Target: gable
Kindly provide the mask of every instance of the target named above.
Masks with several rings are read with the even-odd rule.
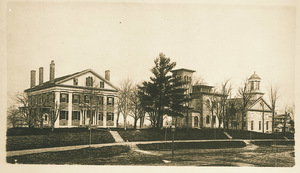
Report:
[[[57,82],[57,84],[64,85],[75,86],[86,87],[86,81],[88,77],[92,77],[93,81],[93,86],[96,88],[100,88],[100,82],[103,82],[104,84],[104,89],[115,90],[117,90],[117,88],[111,84],[111,83],[101,76],[97,74],[91,70],[85,70],[87,71],[83,71],[83,73],[80,73],[76,75],[70,77],[62,81]],[[78,85],[74,85],[74,80],[75,78],[78,82]]]
[[[261,105],[262,100],[264,103],[264,111],[271,111],[271,109],[269,105],[265,102],[263,98],[261,98],[257,99],[251,106],[250,105],[248,109],[251,110],[261,110],[262,112],[263,108]]]

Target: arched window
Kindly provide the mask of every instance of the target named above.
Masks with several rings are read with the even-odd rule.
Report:
[[[206,124],[209,124],[210,122],[210,116],[208,114],[206,117]]]
[[[196,115],[194,118],[194,127],[198,127],[198,117]]]

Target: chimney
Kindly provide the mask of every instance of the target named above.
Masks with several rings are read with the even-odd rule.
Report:
[[[30,86],[31,88],[35,87],[35,84],[36,80],[35,82],[36,78],[36,71],[35,70],[31,70],[31,81]]]
[[[110,70],[106,70],[105,73],[105,79],[109,81],[110,81]]]
[[[50,66],[50,81],[53,82],[55,77],[55,65],[54,60],[52,60]]]
[[[43,82],[43,67],[40,67],[39,70],[39,84],[40,86]]]

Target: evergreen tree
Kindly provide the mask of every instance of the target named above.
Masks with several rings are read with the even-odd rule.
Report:
[[[158,58],[154,60],[155,66],[151,70],[155,77],[151,77],[149,82],[145,81],[139,88],[139,96],[141,100],[141,104],[150,117],[151,122],[153,127],[162,128],[163,124],[163,116],[166,115],[173,116],[171,117],[183,116],[183,112],[185,112],[188,107],[184,105],[188,97],[183,93],[187,90],[183,86],[184,82],[179,80],[170,74],[172,69],[176,66],[176,62],[171,62],[170,58],[168,58],[162,53],[160,53]]]

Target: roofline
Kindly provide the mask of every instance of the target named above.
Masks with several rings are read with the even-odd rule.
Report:
[[[75,77],[79,76],[83,74],[85,74],[89,72],[93,73],[95,75],[107,83],[112,87],[117,90],[120,90],[115,86],[111,83],[111,82],[107,80],[91,69],[87,69],[85,70],[84,70],[78,73],[79,74],[72,75],[60,81],[55,82],[58,84],[59,84],[63,82],[71,79]]]
[[[171,70],[171,72],[183,71],[196,72],[196,71],[189,69],[184,68],[180,68],[180,69]]]
[[[26,91],[26,93],[40,90],[53,87],[62,87],[71,88],[86,89],[90,90],[91,89],[102,91],[105,91],[118,92],[118,89],[113,90],[113,89],[97,88],[93,88],[80,86],[72,85],[68,85],[54,84],[54,83],[51,85],[49,85],[45,87],[39,88],[32,88],[24,90],[25,93]]]
[[[259,102],[259,100],[261,100],[266,104],[264,105],[268,105],[267,106],[271,111],[272,109],[269,105],[263,98],[264,97],[259,97],[253,104],[248,107],[248,109],[252,109],[250,108]]]
[[[193,87],[198,86],[202,86],[212,88],[214,88],[214,86],[207,85],[201,84],[197,84],[193,85]]]

